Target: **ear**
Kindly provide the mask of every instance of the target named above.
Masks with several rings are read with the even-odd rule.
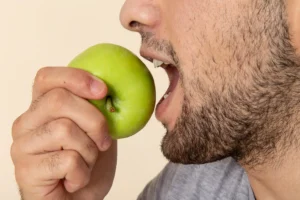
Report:
[[[300,0],[286,0],[287,12],[288,16],[289,30],[292,43],[294,47],[297,51],[297,52],[300,57]]]

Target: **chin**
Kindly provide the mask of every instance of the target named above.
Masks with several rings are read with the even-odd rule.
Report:
[[[163,154],[170,162],[184,164],[203,164],[217,161],[226,158],[232,154],[232,148],[224,148],[224,143],[221,137],[217,137],[213,132],[209,130],[211,127],[211,120],[208,115],[202,112],[192,113],[194,109],[190,106],[191,104],[187,103],[183,104],[182,111],[180,115],[174,124],[174,127],[170,129],[169,126],[171,124],[163,124],[167,129],[167,131],[161,142],[161,150]],[[227,147],[233,146],[230,143]]]

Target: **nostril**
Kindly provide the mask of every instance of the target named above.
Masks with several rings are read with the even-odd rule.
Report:
[[[129,23],[129,27],[135,29],[139,27],[140,25],[140,23],[136,21],[132,21]]]

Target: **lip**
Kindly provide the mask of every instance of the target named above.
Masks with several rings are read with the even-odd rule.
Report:
[[[173,60],[164,56],[158,54],[148,49],[147,50],[143,48],[141,48],[140,51],[140,55],[144,58],[152,63],[154,59],[157,60],[161,61],[165,63],[172,64],[170,65],[176,66]]]
[[[179,95],[181,94],[179,92],[178,94],[179,82],[179,74],[178,77],[178,81],[176,85],[171,93],[168,98],[164,100],[160,99],[156,106],[155,113],[157,120],[165,124],[168,128],[168,129],[172,129],[177,120],[177,117],[175,117],[174,113],[170,107],[171,106],[177,105],[176,101],[177,102],[179,98],[174,98]],[[149,48],[141,47],[140,50],[140,55],[144,58],[152,63],[154,59],[173,65],[171,68],[178,68],[172,58],[165,55],[154,50]],[[165,67],[161,66],[166,72],[169,77],[168,77],[170,80],[170,75],[173,75],[170,71],[170,66]],[[169,87],[166,92],[167,94],[169,89]]]
[[[178,81],[175,87],[174,87],[172,91],[166,99],[162,100],[160,100],[156,107],[155,112],[156,119],[164,124],[169,131],[174,129],[177,120],[180,115],[182,102],[183,100],[182,89],[179,82]]]

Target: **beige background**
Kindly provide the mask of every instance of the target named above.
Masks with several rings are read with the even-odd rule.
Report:
[[[0,155],[1,159],[0,172],[0,199],[19,200],[16,184],[14,180],[14,169],[10,158],[11,132],[11,125],[14,119],[28,108],[30,101],[32,84],[36,71],[43,66],[59,66],[66,65],[77,54],[88,47],[97,43],[110,42],[122,45],[138,54],[140,42],[140,35],[124,30],[119,21],[119,12],[124,0],[51,0],[0,0],[0,67],[1,71],[0,86],[1,95],[0,102],[1,109],[0,116],[0,144],[1,148]],[[107,200],[134,199],[149,180],[159,172],[166,162],[160,151],[160,142],[164,132],[163,128],[153,115],[147,126],[135,136],[127,139],[121,140],[119,144],[119,155],[116,179]],[[168,82],[165,73],[160,70],[154,70],[152,65],[144,60],[154,76],[156,82],[158,99],[162,96],[167,87]]]

